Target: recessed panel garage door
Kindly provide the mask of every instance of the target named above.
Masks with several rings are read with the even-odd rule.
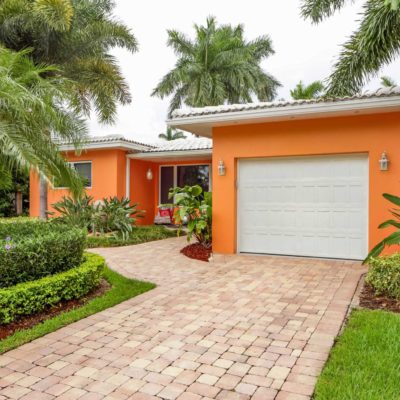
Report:
[[[283,158],[243,159],[238,161],[238,252],[355,259],[363,259],[367,254],[368,216],[368,157],[364,155],[334,156]]]

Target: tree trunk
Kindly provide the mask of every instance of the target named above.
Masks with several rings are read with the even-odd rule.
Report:
[[[48,185],[46,179],[45,180],[42,176],[40,179],[40,218],[45,219],[47,219],[48,215],[47,216],[48,196]]]
[[[23,196],[21,191],[17,191],[16,194],[15,203],[16,209],[16,213],[18,216],[22,215],[23,211]]]

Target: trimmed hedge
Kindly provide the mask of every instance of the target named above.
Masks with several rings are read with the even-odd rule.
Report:
[[[105,263],[103,258],[97,255],[86,253],[84,256],[84,262],[79,266],[63,272],[34,281],[19,284],[10,288],[0,289],[0,324],[10,323],[20,316],[33,314],[42,311],[63,301],[81,298],[99,285],[104,269]]]
[[[400,299],[400,254],[393,254],[395,255],[373,258],[369,262],[369,270],[365,281],[374,288],[377,294],[384,295],[395,298]]]
[[[38,279],[76,267],[82,262],[83,253],[86,246],[86,232],[81,229],[39,220],[13,219],[7,221],[1,220],[0,225],[0,289],[21,283]]]

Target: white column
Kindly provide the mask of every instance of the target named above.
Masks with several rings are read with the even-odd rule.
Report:
[[[126,187],[125,192],[125,196],[126,198],[130,198],[130,159],[128,155],[126,157],[126,184],[125,182]]]

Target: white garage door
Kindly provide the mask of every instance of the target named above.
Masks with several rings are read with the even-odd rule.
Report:
[[[239,160],[238,168],[238,251],[243,252],[353,259],[363,259],[367,254],[368,214],[368,157],[364,155],[253,159]]]

